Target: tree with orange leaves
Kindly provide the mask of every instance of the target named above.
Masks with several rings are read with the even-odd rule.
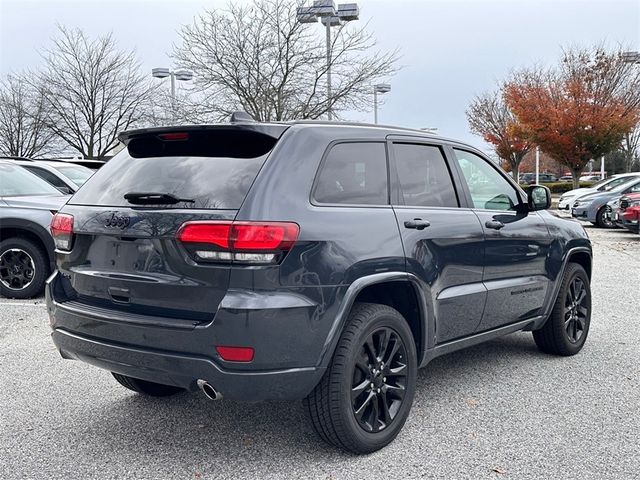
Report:
[[[506,85],[504,93],[505,101],[521,124],[527,137],[544,151],[569,168],[572,174],[574,186],[578,186],[580,174],[590,159],[597,158],[618,148],[626,134],[633,130],[640,117],[640,68],[625,62],[621,52],[608,53],[601,46],[590,50],[572,49],[565,51],[560,65],[554,69],[527,69],[517,72]]]
[[[482,136],[485,141],[493,145],[496,154],[504,163],[505,169],[511,171],[514,179],[518,181],[519,166],[527,152],[531,149],[531,143],[523,136],[523,130],[514,115],[502,99],[502,94],[499,90],[476,96],[471,103],[466,113],[470,128],[472,132]]]

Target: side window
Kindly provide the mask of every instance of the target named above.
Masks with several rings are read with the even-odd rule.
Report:
[[[475,208],[493,210],[514,210],[519,201],[516,191],[508,181],[504,178],[484,159],[475,154],[462,150],[454,149],[455,154],[464,176],[470,192],[472,199]]]
[[[384,143],[349,142],[337,144],[332,147],[325,159],[318,174],[313,194],[314,200],[320,203],[333,204],[368,205],[388,205],[388,197],[386,150]]]
[[[444,157],[440,148],[433,146],[414,144],[394,143],[393,147],[395,162],[400,184],[400,204],[410,206],[455,207],[459,206],[451,176]]]
[[[25,168],[57,188],[63,188],[67,187],[65,183],[59,178],[55,175],[46,170],[41,168],[35,167],[26,166]]]

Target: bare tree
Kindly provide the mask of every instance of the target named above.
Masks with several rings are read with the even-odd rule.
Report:
[[[0,153],[4,155],[28,157],[38,157],[50,155],[57,152],[58,148],[55,135],[46,125],[46,103],[40,91],[32,86],[28,79],[32,76],[26,71],[17,75],[8,75],[0,84]]]
[[[255,0],[249,5],[230,4],[227,10],[211,10],[198,17],[192,25],[184,26],[180,32],[182,43],[174,49],[174,57],[180,65],[196,73],[196,85],[200,90],[197,112],[218,119],[226,117],[234,110],[242,109],[258,120],[316,119],[330,111],[363,110],[370,107],[372,99],[372,84],[377,80],[391,75],[396,71],[397,51],[384,53],[375,50],[375,39],[363,29],[343,25],[333,30],[331,66],[333,92],[329,103],[326,97],[326,48],[319,28],[296,22],[296,9],[300,2],[293,0]]]
[[[91,40],[79,29],[70,30],[59,26],[59,35],[54,41],[54,46],[47,51],[45,68],[39,76],[37,83],[46,100],[47,124],[61,140],[87,158],[100,158],[109,154],[117,145],[117,133],[135,124],[144,115],[141,106],[149,94],[150,85],[141,74],[138,62],[132,52],[119,51],[111,34]]]
[[[514,180],[518,181],[519,166],[527,153],[531,148],[531,143],[526,139],[522,128],[514,115],[503,100],[501,90],[481,94],[474,98],[466,112],[467,118],[472,132],[482,136],[484,140],[493,145],[496,155],[510,168]]]
[[[639,163],[640,151],[640,123],[634,129],[626,134],[622,142],[621,148],[620,148],[625,158],[625,172],[631,172],[634,167],[638,168],[637,164]]]

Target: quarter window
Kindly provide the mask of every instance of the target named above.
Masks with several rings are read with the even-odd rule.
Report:
[[[519,199],[515,189],[488,161],[477,155],[463,150],[454,149],[455,155],[462,171],[470,192],[474,207],[479,209],[496,210],[514,210],[519,203]]]
[[[319,172],[313,196],[318,203],[335,204],[368,205],[388,205],[387,169],[385,144],[379,143],[352,142],[336,144],[331,149],[325,159]]]
[[[450,173],[440,147],[426,145],[397,143],[393,145],[395,162],[400,184],[400,204],[411,206],[440,207],[459,207],[458,202]]]

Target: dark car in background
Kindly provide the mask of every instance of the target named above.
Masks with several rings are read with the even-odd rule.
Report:
[[[320,122],[256,123],[245,118],[229,124],[137,130],[119,135],[126,148],[99,170],[54,217],[51,228],[57,247],[57,273],[49,278],[46,292],[53,339],[63,358],[80,360],[112,372],[118,383],[141,394],[160,396],[201,389],[208,398],[246,401],[302,399],[315,430],[328,443],[352,452],[367,454],[394,440],[409,414],[416,386],[417,370],[438,356],[520,330],[530,331],[542,352],[572,356],[582,349],[588,334],[591,311],[591,244],[581,224],[549,214],[550,194],[546,187],[532,186],[525,192],[478,150],[456,141],[402,128]]]
[[[552,183],[558,181],[557,177],[553,174],[547,173],[538,173],[538,183]],[[536,180],[535,173],[525,173],[520,175],[520,180],[519,178],[520,183],[527,184],[535,184]]]
[[[55,267],[54,254],[54,243],[49,231],[49,226],[53,216],[67,200],[69,196],[63,194],[56,188],[12,161],[0,160],[0,294],[6,297],[17,298],[30,298],[42,293],[45,281]]]

